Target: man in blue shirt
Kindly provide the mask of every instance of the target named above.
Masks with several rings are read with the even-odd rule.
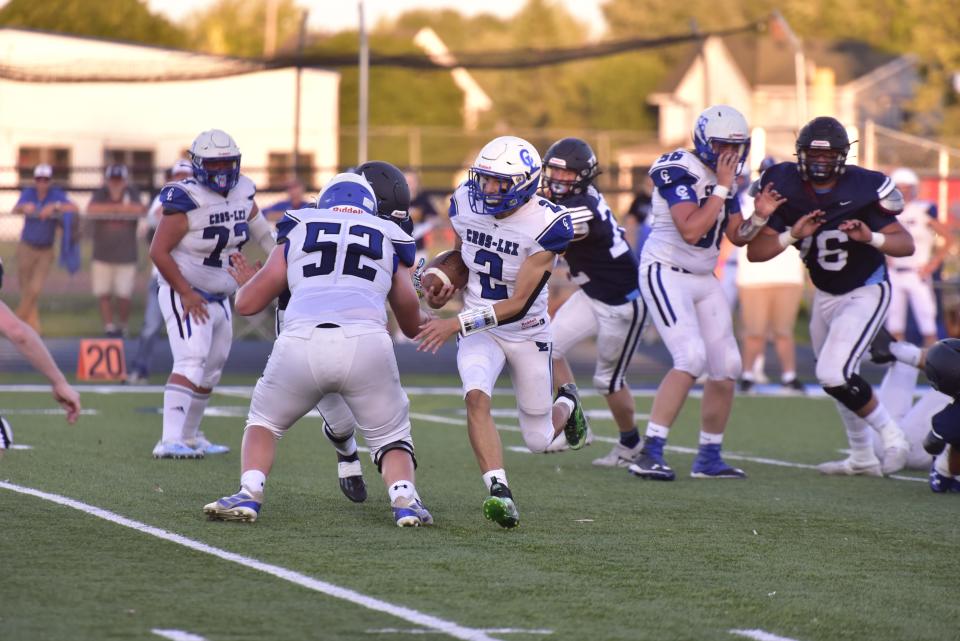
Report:
[[[287,199],[282,200],[264,209],[263,212],[267,220],[275,223],[281,219],[286,211],[291,210],[295,210],[311,206],[307,201],[305,197],[305,188],[302,182],[298,178],[294,177],[287,182]]]
[[[40,334],[38,300],[54,257],[53,247],[57,227],[62,225],[64,213],[77,212],[77,206],[69,200],[63,190],[52,185],[52,167],[48,164],[38,164],[34,170],[34,186],[24,188],[12,213],[24,215],[24,224],[16,256],[21,299],[15,314]]]

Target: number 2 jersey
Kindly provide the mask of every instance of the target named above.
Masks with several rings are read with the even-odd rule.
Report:
[[[677,228],[670,211],[673,205],[688,202],[700,207],[707,201],[717,183],[716,174],[690,151],[680,149],[661,156],[648,171],[655,186],[651,206],[651,231],[642,249],[641,263],[657,262],[696,274],[709,274],[713,272],[719,255],[719,249],[730,215],[741,212],[735,186],[727,198],[715,224],[694,244],[685,241]]]
[[[416,251],[415,241],[394,223],[369,214],[348,213],[326,209],[306,208],[287,212],[277,226],[277,243],[283,245],[287,263],[287,280],[290,296],[283,319],[282,334],[308,338],[319,323],[330,323],[342,326],[348,336],[386,331],[386,298],[391,288],[394,273],[401,266],[412,267]]]
[[[534,197],[503,219],[472,212],[467,186],[462,184],[452,195],[449,213],[451,223],[462,240],[461,251],[462,257],[470,272],[464,299],[464,308],[490,306],[512,295],[521,266],[528,256],[544,251],[550,251],[559,254],[565,251],[573,237],[572,222],[566,209],[539,197]],[[529,340],[552,341],[547,310],[549,272],[544,277],[526,302],[524,309],[516,318],[498,319],[499,325],[489,331],[504,340],[516,342]]]
[[[160,191],[159,200],[165,215],[184,213],[187,217],[189,229],[178,245],[171,250],[171,255],[185,279],[195,288],[209,294],[229,297],[237,288],[237,283],[227,270],[230,255],[239,252],[249,236],[247,221],[254,206],[255,186],[251,180],[241,174],[236,186],[224,196],[190,178],[167,184]]]
[[[761,177],[761,188],[772,182],[778,192],[788,199],[771,215],[768,226],[780,233],[791,226],[803,215],[818,209],[825,211],[825,220],[815,233],[797,244],[815,287],[830,294],[843,294],[865,285],[876,284],[887,280],[885,255],[869,244],[850,240],[847,234],[836,228],[846,220],[860,220],[876,232],[898,219],[881,207],[879,201],[889,195],[896,187],[891,180],[882,173],[851,165],[847,167],[833,188],[823,193],[817,193],[808,182],[802,180],[795,162],[783,162],[768,168]]]

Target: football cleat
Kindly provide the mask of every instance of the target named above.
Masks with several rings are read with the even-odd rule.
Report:
[[[631,464],[627,468],[629,473],[640,478],[647,480],[673,481],[675,477],[675,472],[665,461],[662,454],[666,441],[659,437],[646,437],[643,442],[643,446],[640,452]]]
[[[890,345],[895,340],[891,334],[882,325],[873,340],[869,348],[870,360],[876,364],[882,364],[894,362],[896,359],[890,349]]]
[[[720,456],[720,444],[701,445],[692,465],[690,476],[697,479],[745,479],[747,476],[743,470],[729,466]]]
[[[203,455],[217,455],[231,452],[229,446],[213,443],[207,439],[202,431],[199,431],[196,437],[192,439],[188,439],[183,442],[188,446],[203,453]]]
[[[642,441],[632,448],[626,446],[621,443],[617,443],[607,455],[597,458],[592,461],[593,465],[601,467],[627,467],[633,463],[642,450],[643,445]]]
[[[936,469],[935,464],[931,466],[929,474],[929,486],[932,492],[937,493],[955,493],[960,492],[960,482],[956,478],[940,474]]]
[[[483,504],[483,514],[487,519],[495,522],[502,527],[508,529],[517,527],[519,523],[519,513],[509,488],[501,483],[494,477],[491,484],[490,494]]]
[[[846,475],[848,476],[859,475],[879,477],[883,476],[880,463],[875,457],[871,460],[860,462],[848,457],[847,459],[822,463],[816,466],[818,470],[821,474],[828,475]]]
[[[802,394],[805,394],[806,392],[805,384],[797,378],[793,378],[792,380],[785,382],[780,383],[784,389],[790,392],[794,392]]]
[[[253,522],[257,519],[263,500],[262,494],[257,496],[242,489],[233,495],[221,498],[204,506],[203,510],[210,520]]]
[[[362,468],[356,452],[350,456],[344,456],[338,453],[338,473],[339,485],[342,492],[350,501],[357,503],[361,503],[365,501],[367,497],[367,489],[362,474]]]
[[[548,446],[544,451],[545,454],[557,453],[567,451],[571,449],[564,432],[560,432]],[[583,442],[584,447],[592,444],[595,438],[594,435],[588,424],[586,435]]]
[[[183,442],[171,441],[165,442],[161,441],[156,444],[153,450],[152,454],[155,459],[202,459],[205,451],[191,447]]]
[[[746,379],[740,379],[738,382],[738,388],[739,392],[745,394],[750,393],[753,389],[755,385],[754,381]]]
[[[582,407],[576,385],[572,383],[567,383],[559,387],[556,398],[563,397],[567,398],[572,401],[574,406],[564,426],[564,433],[570,448],[576,450],[582,448],[586,443],[588,432],[588,425]]]
[[[419,499],[408,499],[400,498],[392,508],[395,520],[398,527],[415,527],[433,525],[433,517]]]

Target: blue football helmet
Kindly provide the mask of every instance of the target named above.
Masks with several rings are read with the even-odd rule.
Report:
[[[212,129],[203,132],[197,136],[188,152],[193,168],[194,177],[202,184],[215,191],[224,195],[237,185],[240,174],[240,165],[241,155],[238,147],[230,135],[218,129]]]
[[[715,105],[702,112],[696,121],[693,131],[693,140],[696,154],[702,162],[715,171],[719,155],[713,147],[713,143],[735,144],[739,146],[739,161],[736,171],[737,175],[741,173],[750,150],[750,130],[745,118],[737,109],[724,105]]]
[[[349,213],[377,215],[377,200],[374,194],[374,189],[363,175],[352,173],[340,173],[333,177],[321,191],[317,203],[317,208]]]
[[[488,215],[498,215],[515,209],[529,201],[539,187],[541,168],[541,158],[535,147],[525,140],[512,136],[500,136],[485,145],[468,171],[467,183],[470,206],[474,213]]]

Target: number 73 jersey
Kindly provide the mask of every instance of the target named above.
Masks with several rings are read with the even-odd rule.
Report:
[[[249,238],[248,220],[254,205],[255,186],[248,177],[241,175],[236,186],[224,196],[202,185],[192,178],[166,184],[158,195],[164,215],[186,214],[188,222],[188,232],[170,254],[184,277],[191,286],[211,294],[232,295],[237,288],[236,282],[227,270],[229,266],[229,256],[240,251]]]
[[[475,213],[470,209],[468,189],[463,184],[453,193],[449,213],[452,225],[460,237],[462,258],[470,273],[464,300],[465,309],[492,305],[511,296],[522,264],[529,256],[546,250],[558,254],[564,252],[573,238],[572,222],[566,209],[536,196],[503,218]],[[501,325],[489,331],[505,341],[552,341],[547,308],[547,276],[538,285],[526,302],[524,316],[512,319],[498,319]]]
[[[664,154],[654,163],[649,172],[654,185],[651,207],[651,231],[643,247],[641,261],[645,263],[656,262],[680,268],[695,274],[708,274],[713,272],[719,255],[719,249],[730,215],[741,212],[735,186],[728,196],[715,224],[695,243],[691,244],[685,241],[677,228],[670,211],[673,205],[688,202],[700,207],[706,202],[716,185],[716,174],[692,153],[682,148],[673,152]]]

